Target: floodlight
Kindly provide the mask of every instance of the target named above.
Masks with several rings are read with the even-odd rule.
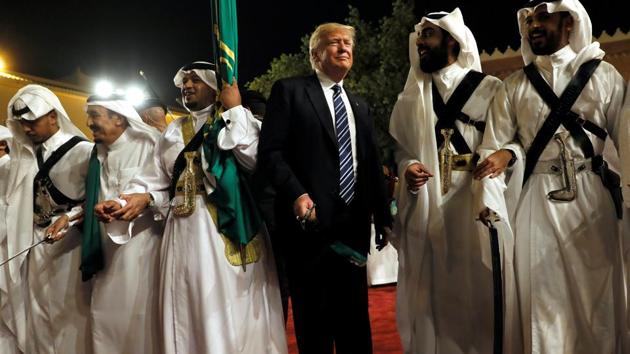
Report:
[[[113,84],[109,81],[105,80],[101,80],[96,83],[95,88],[95,94],[102,97],[108,97],[112,95],[114,91]]]
[[[135,86],[130,86],[132,87],[127,88],[125,95],[125,99],[130,103],[135,106],[141,103],[147,98],[147,94],[141,89],[140,88]]]

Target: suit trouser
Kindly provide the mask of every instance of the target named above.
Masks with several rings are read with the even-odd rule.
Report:
[[[298,348],[301,354],[332,354],[334,345],[336,354],[372,354],[372,346],[368,307],[367,280],[366,268],[356,266],[334,252],[325,242],[321,242],[325,236],[320,231],[289,236],[302,238],[302,247],[285,250],[286,264]],[[357,220],[348,208],[341,212],[341,218],[347,221],[338,223],[335,232],[344,232],[348,235],[357,232]]]

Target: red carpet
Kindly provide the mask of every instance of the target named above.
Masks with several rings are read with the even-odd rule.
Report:
[[[396,296],[396,285],[386,285],[388,286],[374,287],[369,289],[369,310],[372,334],[374,354],[397,354],[402,353],[402,349],[396,326],[395,312]],[[291,310],[289,310],[287,328],[287,336],[290,354],[298,354],[297,346],[295,337]]]

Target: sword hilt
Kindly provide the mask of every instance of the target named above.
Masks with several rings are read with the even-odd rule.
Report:
[[[453,129],[448,128],[444,129],[441,129],[440,132],[444,137],[444,141],[438,152],[438,156],[440,165],[440,175],[441,193],[445,194],[449,191],[450,187],[452,170],[452,166],[453,152],[450,148],[450,139],[454,132]]]
[[[559,144],[560,150],[560,155],[559,153],[560,160],[563,183],[563,187],[562,189],[550,191],[547,195],[550,200],[567,202],[575,199],[577,195],[577,183],[575,165],[570,152],[567,147],[568,133],[558,133],[554,135],[555,141]]]

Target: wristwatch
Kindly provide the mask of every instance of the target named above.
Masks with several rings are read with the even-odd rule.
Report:
[[[155,206],[155,201],[153,195],[151,193],[147,193],[149,194],[149,202],[148,207],[151,208]]]
[[[511,155],[512,156],[508,163],[507,167],[512,167],[517,160],[517,157],[514,151],[510,149],[506,149]]]

